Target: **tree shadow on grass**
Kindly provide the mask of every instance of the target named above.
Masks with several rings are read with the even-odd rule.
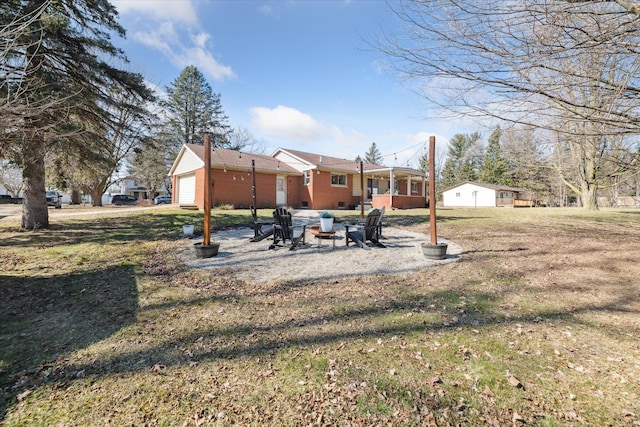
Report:
[[[58,223],[53,223],[49,228],[29,232],[9,233],[0,240],[0,247],[31,247],[35,245],[42,247],[88,243],[109,243],[134,241],[139,242],[178,239],[181,235],[183,224],[196,224],[196,234],[202,233],[202,214],[197,215],[190,211],[174,213],[147,213],[118,216],[100,216],[88,219],[67,219]],[[246,224],[249,216],[241,214],[231,214],[226,213],[215,216],[212,220],[214,230],[239,224]]]
[[[465,292],[463,299],[460,292],[455,290],[436,290],[432,292],[405,294],[400,298],[383,302],[371,302],[359,305],[350,303],[350,307],[341,307],[333,297],[328,297],[326,302],[316,301],[315,306],[329,308],[325,311],[311,311],[295,318],[267,321],[259,315],[255,318],[231,325],[217,323],[195,327],[190,330],[164,337],[159,344],[146,348],[130,349],[123,353],[111,354],[87,364],[71,364],[70,369],[74,371],[85,370],[88,375],[99,375],[118,373],[128,373],[182,365],[187,366],[193,363],[240,358],[272,355],[284,348],[310,349],[314,347],[359,339],[433,332],[470,328],[477,329],[499,324],[538,322],[543,318],[548,321],[563,319],[577,319],[582,313],[627,310],[625,306],[629,301],[638,299],[631,291],[608,302],[588,304],[569,309],[547,310],[513,318],[504,316],[500,307],[501,298],[482,292]],[[474,303],[467,308],[470,314],[462,320],[451,324],[443,320],[457,313],[456,305],[462,301]],[[406,317],[405,313],[422,313],[430,311],[445,317],[428,324],[419,316]],[[182,301],[181,304],[196,309],[206,303],[209,298],[196,298],[192,301]],[[454,311],[444,315],[433,303],[439,307],[444,305],[451,306]],[[140,310],[157,310],[160,306],[151,306]],[[233,296],[227,295],[227,299],[237,301]],[[400,317],[413,320],[398,321]],[[391,322],[391,313],[397,313]]]
[[[79,378],[83,373],[73,372],[56,372],[58,362],[74,351],[105,339],[135,320],[138,298],[135,274],[132,266],[120,266],[79,274],[73,274],[42,278],[27,278],[0,275],[0,292],[3,296],[3,302],[0,306],[0,424],[9,409],[25,392],[29,393],[52,376],[61,375]]]

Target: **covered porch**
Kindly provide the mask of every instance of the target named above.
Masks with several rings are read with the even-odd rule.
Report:
[[[427,184],[426,175],[420,171],[412,168],[392,167],[364,171],[365,204],[373,208],[398,209],[423,208],[426,206],[426,188]]]

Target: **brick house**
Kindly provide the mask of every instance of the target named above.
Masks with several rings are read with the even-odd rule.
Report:
[[[254,154],[213,147],[211,157],[212,205],[228,204],[238,207],[247,207],[252,204],[253,194],[252,186],[253,180],[253,173],[255,169],[256,195],[256,207],[261,208],[287,204],[298,205],[299,203],[294,196],[287,197],[288,188],[298,188],[302,179],[302,173],[270,156]],[[204,149],[203,145],[184,144],[169,172],[173,184],[172,202],[184,207],[204,208]]]
[[[279,148],[272,156],[303,173],[303,186],[300,190],[299,199],[302,207],[314,209],[330,209],[353,208],[361,203],[361,178],[359,162],[296,150]],[[380,208],[384,206],[388,209],[395,208],[407,209],[406,208],[426,207],[426,175],[417,169],[398,167],[387,167],[363,162],[362,180],[365,194],[364,198],[366,207]],[[390,191],[390,182],[394,182],[394,190]]]
[[[366,207],[407,208],[426,206],[426,178],[421,171],[409,168],[388,167],[364,163],[361,175],[359,162],[295,150],[278,148],[271,156],[253,154],[217,148],[213,148],[211,157],[212,167],[213,204],[231,204],[237,207],[248,207],[252,202],[253,162],[255,166],[256,204],[257,208],[283,206],[314,209],[354,209],[361,202],[361,178],[364,187]],[[173,202],[185,206],[203,208],[204,146],[188,144],[183,146],[170,171],[173,185]],[[390,191],[390,182],[394,182],[394,190]]]

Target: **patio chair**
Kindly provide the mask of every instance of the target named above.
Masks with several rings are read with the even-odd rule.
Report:
[[[299,226],[293,226],[292,214],[286,208],[276,208],[273,212],[274,225],[273,226],[273,242],[269,247],[269,249],[274,249],[282,241],[282,245],[286,245],[287,240],[290,241],[290,250],[294,250],[300,243],[305,244],[306,224]]]
[[[354,230],[349,230],[349,228],[354,226],[345,225],[346,243],[348,247],[349,242],[353,242],[358,246],[365,249],[371,249],[367,244],[367,240],[371,242],[376,246],[383,248],[386,246],[379,242],[379,226],[381,215],[381,211],[378,209],[374,209],[370,211],[365,220],[364,225],[355,224],[358,229]]]
[[[254,230],[254,237],[250,239],[250,242],[257,242],[262,240],[272,235],[274,231],[273,227],[274,223],[273,221],[265,220],[259,220],[257,216],[257,212],[252,204],[250,205],[250,209],[252,217],[252,226]],[[268,226],[268,228],[263,230],[263,228]]]
[[[382,222],[385,212],[385,206],[383,206],[380,210],[380,216],[378,220],[378,222],[376,226],[377,239],[384,239],[384,237],[382,234]],[[359,220],[358,220],[356,224],[360,226],[364,226],[366,223],[366,217],[365,219]]]

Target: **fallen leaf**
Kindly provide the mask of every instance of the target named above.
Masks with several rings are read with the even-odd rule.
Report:
[[[524,418],[518,414],[518,412],[514,410],[512,418],[512,421],[514,424],[518,421],[524,421]]]
[[[494,393],[490,390],[488,386],[485,386],[485,390],[481,393],[485,396],[488,397],[493,397],[494,395]]]
[[[510,385],[517,388],[524,388],[524,387],[520,381],[515,377],[511,375],[507,378]]]
[[[436,384],[441,384],[442,382],[441,378],[438,376],[433,376],[435,377],[431,377],[428,381],[428,383],[432,386]]]
[[[31,394],[32,394],[32,390],[27,390],[17,395],[17,400],[20,401],[24,400],[25,399]]]

